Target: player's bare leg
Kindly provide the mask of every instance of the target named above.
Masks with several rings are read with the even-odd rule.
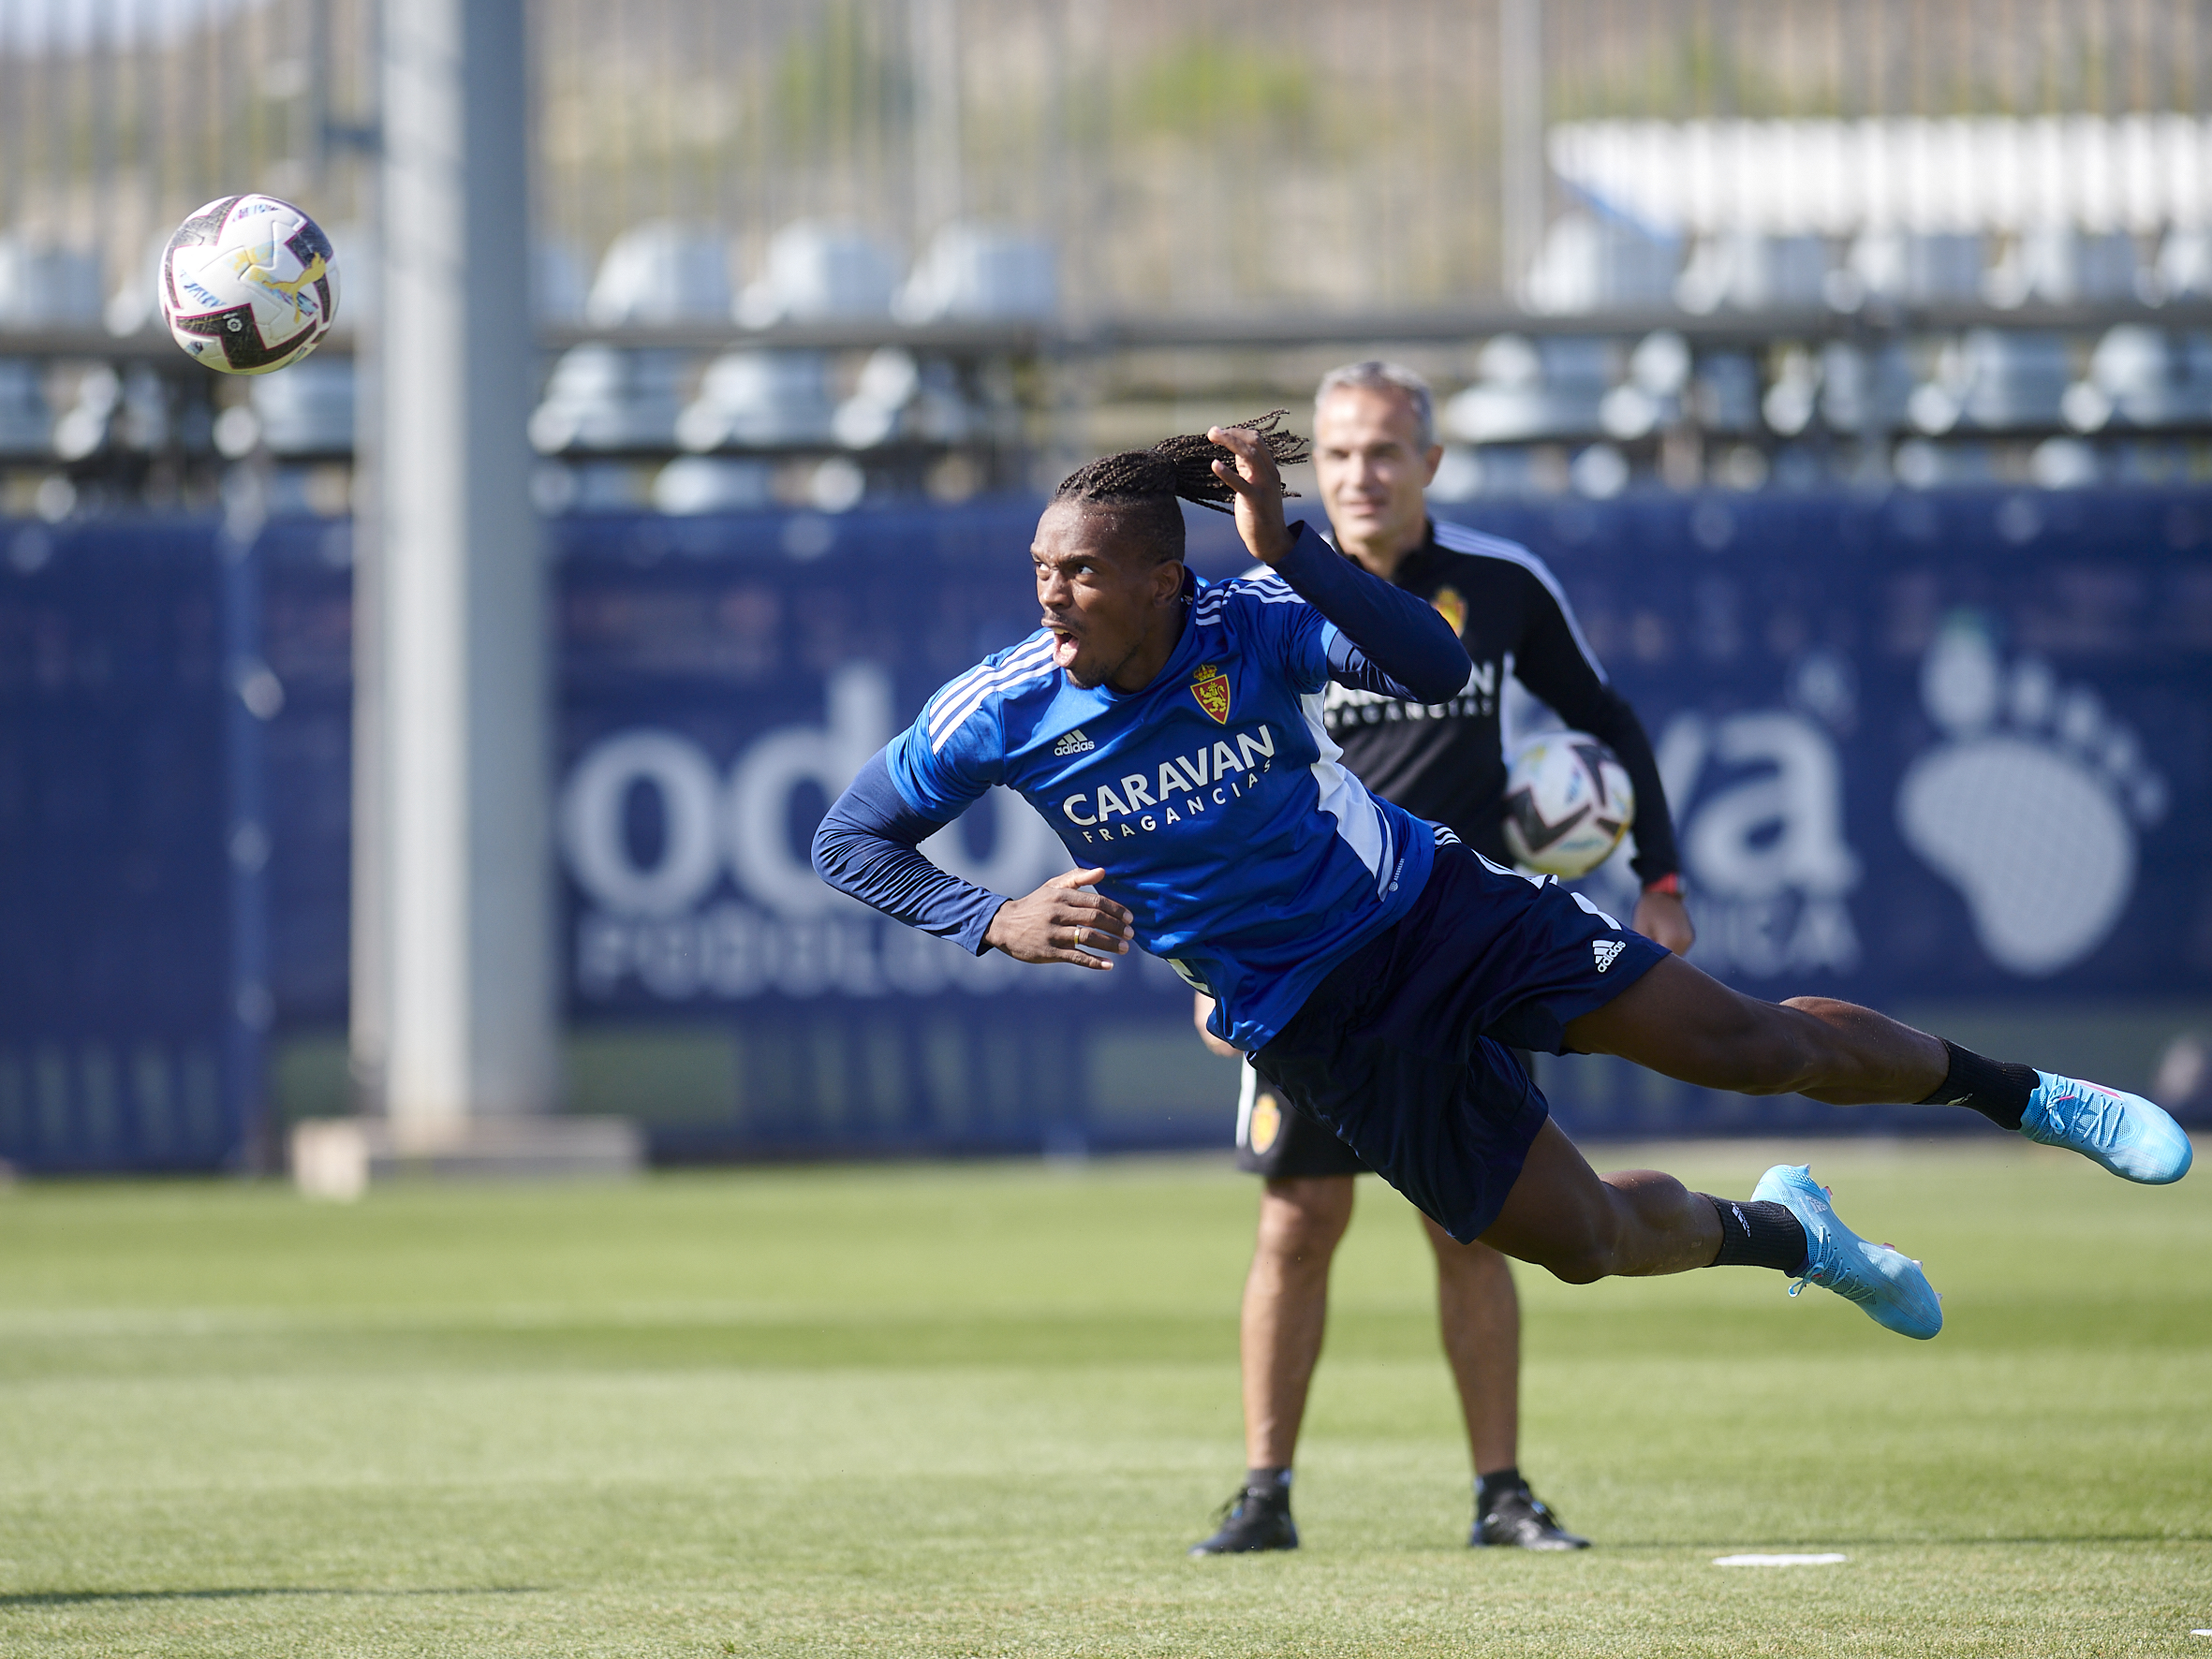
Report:
[[[2193,1161],[2190,1139],[2162,1109],[2141,1096],[2018,1064],[1993,1061],[1864,1007],[1826,998],[1800,997],[1777,1006],[1734,992],[1676,959],[1659,962],[1615,1000],[1569,1023],[1568,1039],[1580,1051],[1615,1054],[1684,1081],[1752,1094],[1795,1092],[1829,1104],[1916,1103],[1965,1106],[2035,1142],[2072,1150],[2124,1179],[2154,1185],[2180,1180]]]
[[[1616,1055],[1682,1081],[1748,1094],[1796,1093],[1834,1105],[1920,1102],[1943,1082],[1949,1060],[1943,1040],[1855,1005],[1813,996],[1772,1004],[1735,991],[1677,958],[1660,960],[1617,998],[1569,1023],[1568,1042],[1578,1052]]]
[[[1325,1333],[1329,1275],[1334,1253],[1349,1226],[1355,1199],[1352,1176],[1268,1178],[1263,1186],[1257,1243],[1242,1303],[1240,1335],[1247,1464],[1253,1471],[1291,1467],[1310,1385]]]
[[[1421,1221],[1438,1264],[1438,1298],[1442,1345],[1457,1388],[1477,1475],[1509,1469],[1517,1463],[1520,1319],[1517,1294],[1506,1257],[1479,1241],[1463,1246],[1425,1215]]]
[[[2169,1118],[2146,1100],[1980,1056],[1863,1007],[1821,997],[1768,1005],[1720,985],[1676,958],[1660,960],[1614,1001],[1568,1023],[1566,1036],[1574,1050],[1616,1055],[1689,1083],[1753,1094],[1796,1092],[1834,1105],[1905,1102],[1961,1104],[2045,1143],[2069,1146],[2131,1180],[2177,1180],[2190,1165],[2189,1142]],[[1940,1311],[1918,1267],[1889,1247],[1868,1245],[1841,1224],[1806,1168],[1779,1166],[1768,1171],[1748,1201],[1692,1193],[1663,1172],[1633,1170],[1599,1179],[1555,1124],[1546,1123],[1486,1241],[1573,1283],[1607,1276],[1668,1274],[1708,1265],[1765,1265],[1836,1289],[1889,1329],[1925,1339],[1940,1329]]]
[[[1643,1170],[1598,1176],[1554,1122],[1542,1124],[1498,1218],[1482,1237],[1496,1247],[1577,1284],[1615,1275],[1649,1276],[1724,1265],[1763,1266],[1842,1294],[1887,1329],[1925,1341],[1940,1331],[1939,1300],[1917,1265],[1888,1245],[1873,1246],[1844,1226],[1805,1168],[1779,1165],[1766,1173],[1749,1198],[1735,1201],[1691,1191],[1664,1172]]]
[[[1354,1179],[1349,1175],[1267,1178],[1263,1183],[1258,1236],[1241,1310],[1240,1349],[1247,1462],[1245,1484],[1223,1510],[1216,1532],[1188,1550],[1195,1556],[1293,1549],[1300,1543],[1290,1513],[1290,1481],[1305,1403],[1325,1332],[1329,1274],[1334,1254],[1349,1225],[1354,1202]]]
[[[1661,959],[1616,999],[1570,1022],[1566,1037],[1577,1051],[1617,1055],[1687,1082],[1754,1094],[1799,1092],[1836,1104],[1923,1100],[1944,1081],[1948,1052],[1940,1040],[1869,1010],[1822,998],[1771,1005],[1730,990],[1677,958]],[[1556,1125],[1547,1122],[1486,1241],[1570,1282],[1587,1283],[1602,1277],[1671,1274],[1715,1264],[1726,1241],[1723,1205],[1659,1171],[1624,1171],[1600,1179]],[[1770,1260],[1766,1264],[1795,1271],[1797,1264]]]
[[[1518,1468],[1518,1387],[1520,1362],[1520,1314],[1517,1292],[1507,1258],[1481,1241],[1461,1244],[1425,1215],[1421,1221],[1437,1260],[1438,1313],[1442,1344],[1458,1391],[1475,1473],[1475,1518],[1469,1544],[1555,1550],[1586,1548],[1587,1540],[1567,1532],[1531,1490]]]
[[[1505,1254],[1544,1268],[1569,1283],[1582,1284],[1611,1276],[1647,1276],[1675,1273],[1712,1265],[1721,1247],[1721,1227],[1712,1201],[1661,1171],[1630,1170],[1600,1177],[1555,1122],[1544,1123],[1497,1219],[1481,1240]]]

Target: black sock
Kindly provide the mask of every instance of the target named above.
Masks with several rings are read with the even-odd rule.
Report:
[[[1794,1277],[1802,1272],[1809,1252],[1804,1228],[1786,1205],[1772,1201],[1729,1200],[1703,1194],[1713,1205],[1721,1226],[1721,1244],[1712,1266],[1754,1266],[1771,1268]]]
[[[1248,1492],[1270,1498],[1287,1499],[1292,1480],[1292,1469],[1288,1466],[1274,1468],[1247,1468],[1245,1490]]]
[[[1516,1466],[1508,1466],[1502,1469],[1479,1475],[1476,1483],[1476,1500],[1479,1512],[1487,1513],[1498,1499],[1511,1492],[1526,1487],[1526,1482]]]
[[[2018,1064],[1995,1062],[1945,1039],[1949,1065],[1942,1084],[1919,1104],[1961,1106],[1981,1113],[2004,1129],[2017,1131],[2039,1079],[2032,1068]]]

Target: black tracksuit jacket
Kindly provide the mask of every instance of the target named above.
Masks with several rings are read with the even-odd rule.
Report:
[[[1344,750],[1344,763],[1368,788],[1416,815],[1450,827],[1463,841],[1499,863],[1511,863],[1501,832],[1506,771],[1500,723],[1503,680],[1510,673],[1572,727],[1597,737],[1618,756],[1635,790],[1633,869],[1644,885],[1676,872],[1679,853],[1651,743],[1630,703],[1612,686],[1582,635],[1563,591],[1542,560],[1515,543],[1432,520],[1424,541],[1399,563],[1394,583],[1429,601],[1453,623],[1472,662],[1469,679],[1458,697],[1441,705],[1409,704],[1331,683],[1323,714],[1329,736]]]

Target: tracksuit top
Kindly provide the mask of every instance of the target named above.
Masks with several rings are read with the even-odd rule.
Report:
[[[1432,704],[1406,703],[1354,687],[1332,685],[1324,700],[1323,722],[1346,766],[1376,794],[1454,830],[1463,841],[1497,862],[1511,862],[1501,833],[1506,782],[1502,701],[1506,677],[1517,679],[1573,728],[1588,732],[1615,752],[1635,791],[1633,869],[1646,884],[1678,870],[1678,855],[1665,794],[1650,742],[1631,706],[1612,685],[1556,577],[1541,558],[1519,544],[1448,522],[1431,521],[1424,542],[1403,558],[1391,578],[1396,586],[1431,603],[1453,627],[1472,663],[1465,683],[1452,697]]]

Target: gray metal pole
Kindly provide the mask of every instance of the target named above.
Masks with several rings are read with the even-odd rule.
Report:
[[[1545,230],[1546,160],[1544,154],[1542,0],[1498,0],[1498,47],[1501,181],[1501,280],[1508,297],[1526,305],[1526,287]]]
[[[914,252],[919,258],[930,236],[965,211],[961,123],[960,0],[910,0],[907,9],[910,64],[914,83],[911,152],[914,181]]]
[[[380,1116],[385,1112],[390,1038],[391,961],[389,754],[387,702],[386,560],[383,541],[381,357],[376,348],[376,318],[357,316],[355,488],[351,591],[353,698],[352,724],[348,1035],[349,1100],[357,1113]],[[372,246],[384,242],[380,227]]]
[[[547,796],[549,686],[541,533],[529,501],[525,424],[535,384],[528,276],[527,105],[523,0],[385,0],[382,41],[383,228],[379,328],[383,683],[388,895],[385,1096],[395,1128],[458,1126],[471,1117],[550,1110],[558,1095]]]
[[[349,1102],[358,1114],[381,1116],[385,1111],[390,1024],[390,917],[386,608],[382,448],[384,437],[380,319],[358,299],[350,315],[356,337],[353,552],[351,588],[353,702],[352,716],[348,1035]],[[326,191],[332,153],[339,141],[362,142],[359,125],[342,135],[332,113],[330,0],[315,0],[313,57],[317,195]],[[382,213],[384,182],[378,170],[365,169],[369,254],[380,266],[364,287],[372,293],[382,286],[382,250],[391,240]],[[367,146],[372,155],[380,153],[381,136]]]
[[[220,614],[226,683],[225,736],[230,997],[223,1070],[226,1103],[238,1136],[230,1153],[234,1167],[252,1172],[266,1168],[272,1150],[267,1138],[267,1035],[273,1013],[270,976],[268,865],[273,852],[267,806],[266,724],[281,708],[282,689],[263,659],[261,533],[267,518],[267,461],[264,455],[230,467],[223,481],[224,519],[216,544],[220,564]]]

